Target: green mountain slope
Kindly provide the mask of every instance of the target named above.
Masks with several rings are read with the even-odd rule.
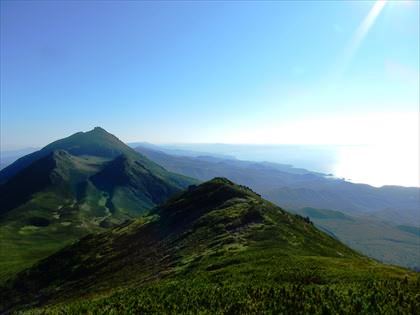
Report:
[[[67,197],[75,194],[77,188],[76,185],[100,170],[104,159],[82,158],[73,156],[62,150],[52,152],[48,155],[34,162],[13,177],[5,184],[0,186],[0,195],[2,202],[0,210],[0,214],[4,214],[8,211],[30,200],[33,194],[48,189]]]
[[[55,141],[40,150],[22,157],[7,167],[0,171],[0,183],[4,183],[20,171],[28,166],[35,161],[50,154],[52,152],[58,150],[65,150],[70,154],[76,156],[92,156],[113,159],[121,155],[125,155],[141,162],[144,166],[158,174],[166,177],[167,180],[174,184],[184,184],[185,177],[168,172],[162,167],[148,159],[143,155],[137,152],[118,139],[117,137],[109,133],[104,129],[96,126],[93,130],[86,132],[78,132],[66,138]]]
[[[98,127],[89,132],[79,133],[51,144],[39,151],[23,158],[0,173],[8,175],[11,170],[21,169],[0,186],[0,266],[0,280],[46,256],[65,245],[93,231],[99,231],[143,214],[158,204],[162,203],[175,193],[182,190],[195,181],[189,178],[169,172],[128,147],[116,138]],[[32,161],[27,167],[23,167],[22,161]]]
[[[195,312],[211,313],[218,312],[237,314],[246,312],[257,313],[264,311],[278,312],[287,310],[299,313],[329,312],[335,309],[349,312],[374,308],[399,307],[404,312],[416,307],[415,290],[420,284],[408,270],[379,264],[355,252],[333,238],[315,228],[312,223],[302,217],[291,214],[266,201],[246,187],[236,185],[226,179],[217,178],[198,186],[192,186],[153,211],[149,216],[96,235],[88,235],[73,245],[65,248],[18,275],[0,288],[3,310],[48,306],[39,312],[128,312],[158,312],[162,313]],[[381,294],[388,294],[387,299],[376,301],[363,293],[367,286],[372,286],[369,292],[380,291],[385,280],[388,284]],[[399,292],[404,295],[403,302],[398,302]]]

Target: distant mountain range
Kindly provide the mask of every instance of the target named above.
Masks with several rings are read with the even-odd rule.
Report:
[[[37,313],[111,313],[224,313],[241,314],[255,311],[280,313],[289,310],[299,313],[319,313],[325,308],[346,309],[348,313],[357,313],[357,309],[384,308],[397,305],[404,312],[415,306],[415,291],[400,281],[413,281],[414,274],[400,268],[382,265],[355,252],[330,236],[316,229],[310,221],[300,216],[291,214],[263,199],[247,187],[236,185],[227,179],[217,178],[197,186],[193,186],[152,211],[149,216],[111,229],[103,233],[86,236],[76,243],[63,249],[18,275],[0,287],[0,310],[9,311],[38,307]],[[387,285],[381,287],[373,300],[364,291],[377,280],[387,280]],[[406,304],[398,303],[398,295],[392,293],[398,287]]]
[[[369,185],[351,183],[341,179],[333,178],[324,174],[301,169],[286,165],[264,162],[254,162],[231,159],[223,159],[215,157],[197,157],[170,155],[158,150],[140,146],[136,150],[169,170],[202,180],[208,180],[216,176],[224,176],[234,181],[251,187],[260,193],[266,198],[287,208],[298,209],[305,207],[311,207],[323,209],[334,209],[350,214],[364,215],[368,214],[373,216],[377,214],[384,220],[388,220],[401,224],[415,224],[420,226],[420,188],[413,187],[385,186],[378,188]]]
[[[254,162],[220,158],[212,156],[188,156],[172,155],[158,150],[157,145],[153,148],[140,146],[136,150],[171,171],[196,178],[204,181],[219,176],[226,177],[233,181],[250,187],[264,197],[282,207],[309,217],[322,229],[329,232],[348,245],[370,256],[385,262],[415,268],[420,267],[420,233],[411,233],[402,227],[407,226],[417,231],[420,226],[420,188],[389,186],[377,188],[368,185],[351,183],[322,174],[286,165],[266,162]],[[319,213],[323,213],[323,217],[319,217]]]
[[[0,229],[2,244],[0,255],[2,273],[12,272],[14,268],[18,270],[51,253],[55,250],[91,232],[101,230],[141,215],[197,181],[187,177],[169,172],[126,145],[117,138],[98,127],[88,132],[80,132],[52,143],[38,151],[34,152],[19,159],[7,167],[0,171]],[[6,269],[6,265],[14,266]]]

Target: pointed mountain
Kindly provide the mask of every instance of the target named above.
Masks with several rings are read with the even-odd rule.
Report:
[[[36,152],[20,159],[0,172],[0,177],[5,181],[0,186],[0,236],[3,246],[11,251],[0,251],[0,261],[5,261],[4,267],[0,274],[0,279],[35,262],[63,246],[89,233],[107,228],[142,215],[157,205],[162,203],[174,194],[181,191],[196,181],[190,178],[170,172],[139,154],[102,128],[97,127],[89,132],[79,132],[67,138],[56,141]]]
[[[225,178],[216,178],[198,186],[193,186],[155,209],[150,216],[97,235],[90,235],[49,257],[9,282],[0,290],[4,308],[9,310],[19,306],[29,307],[60,303],[52,312],[87,312],[95,310],[101,312],[119,311],[168,313],[199,312],[223,312],[227,296],[242,303],[230,305],[239,313],[258,313],[255,303],[267,302],[268,310],[289,303],[290,295],[276,306],[273,294],[284,294],[294,284],[294,293],[308,286],[310,291],[294,302],[307,299],[311,294],[339,303],[335,300],[352,293],[348,289],[357,281],[361,284],[367,279],[396,279],[413,276],[404,269],[382,265],[355,252],[333,238],[315,228],[309,220],[289,213],[263,199],[247,187],[236,185]],[[330,285],[333,290],[326,295],[323,290]]]
[[[48,155],[54,151],[59,150],[64,150],[74,156],[93,156],[110,159],[114,159],[118,156],[123,154],[137,160],[141,161],[146,167],[163,176],[168,174],[162,167],[146,158],[145,156],[137,152],[128,146],[116,137],[100,127],[96,127],[92,130],[87,132],[78,132],[66,138],[55,141],[40,150],[25,156],[19,159],[7,167],[0,171],[0,183],[4,183],[20,171],[39,159]],[[178,183],[182,185],[186,177],[176,176],[169,172],[169,178],[174,183]]]
[[[130,173],[128,167],[133,167],[138,170],[131,173],[132,177],[137,175],[144,178],[132,179],[138,183],[137,188],[145,191],[136,191],[136,185],[130,187],[133,193],[143,195],[145,201],[130,207],[137,207],[139,212],[149,209],[167,199],[170,194],[183,189],[195,181],[187,177],[169,172],[157,164],[151,161],[125,144],[116,137],[98,126],[88,132],[79,132],[66,138],[55,141],[38,151],[23,157],[0,172],[0,196],[4,196],[5,201],[0,207],[0,214],[9,210],[13,206],[17,206],[29,200],[30,195],[42,190],[43,186],[56,184],[51,181],[49,172],[56,166],[64,176],[67,172],[67,180],[72,193],[81,195],[86,197],[85,189],[90,186],[82,182],[105,166],[104,171],[93,178],[100,187],[101,176],[109,176],[107,185],[117,185],[111,177],[119,172],[126,174]],[[120,156],[129,161],[129,165],[123,169],[117,164],[121,162]],[[144,185],[139,184],[143,179]],[[155,187],[160,186],[160,190]],[[138,171],[141,167],[142,171]]]

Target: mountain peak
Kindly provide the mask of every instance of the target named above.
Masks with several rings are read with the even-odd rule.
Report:
[[[196,186],[196,185],[189,186],[188,190],[171,199],[165,204],[155,209],[155,212],[164,218],[169,225],[173,224],[179,226],[181,222],[187,224],[196,220],[203,215],[216,209],[221,209],[237,202],[259,202],[263,199],[247,187],[236,184],[225,178],[217,177],[216,178]]]
[[[241,197],[245,197],[249,196],[254,197],[261,197],[261,196],[253,191],[253,190],[246,186],[237,184],[233,182],[227,178],[223,177],[216,177],[200,185],[203,188],[208,187],[208,189],[221,189],[232,190],[236,192],[235,194],[241,195],[239,196]]]
[[[99,126],[97,126],[93,128],[90,132],[103,133],[109,134],[110,133],[103,128]]]
[[[234,183],[230,180],[228,178],[222,177],[216,177],[207,182],[208,183],[219,185],[223,185],[238,186],[238,185]]]
[[[78,132],[68,137],[52,142],[40,150],[23,157],[13,163],[4,169],[0,171],[0,183],[4,183],[10,178],[29,165],[33,162],[49,155],[53,152],[59,150],[65,150],[69,154],[75,156],[95,156],[112,159],[122,154],[129,155],[139,159],[146,159],[126,145],[115,136],[109,133],[104,129],[100,127],[96,127],[88,132]]]

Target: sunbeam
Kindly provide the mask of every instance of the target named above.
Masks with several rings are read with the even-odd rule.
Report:
[[[372,27],[385,6],[388,0],[377,0],[374,4],[371,9],[367,15],[363,20],[357,29],[354,35],[351,39],[348,46],[344,52],[343,56],[339,65],[336,77],[340,77],[346,70],[351,61],[361,45],[363,41],[366,37],[369,31]]]

